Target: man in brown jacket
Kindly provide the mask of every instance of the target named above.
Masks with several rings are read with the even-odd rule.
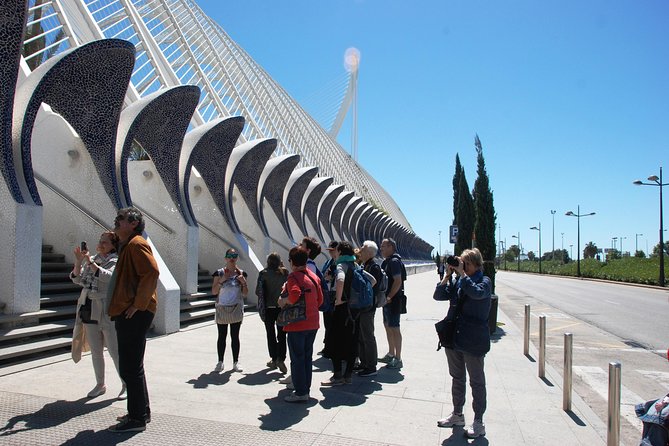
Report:
[[[127,402],[128,414],[117,419],[118,423],[108,430],[115,432],[132,432],[143,431],[150,420],[150,408],[143,364],[146,342],[146,334],[151,325],[157,307],[156,288],[159,271],[150,246],[142,236],[145,225],[142,213],[134,207],[120,209],[115,220],[115,231],[121,242],[119,257],[109,289],[111,296],[109,315],[115,321],[118,343],[120,375],[127,387]]]

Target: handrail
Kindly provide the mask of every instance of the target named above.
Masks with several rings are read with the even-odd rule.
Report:
[[[172,234],[175,232],[171,228],[162,223],[156,218],[146,212],[146,211],[135,204],[131,205],[136,208],[141,212],[143,216],[150,220],[158,226],[164,231],[170,234]]]
[[[225,239],[218,234],[210,228],[204,224],[202,222],[198,221],[198,226],[205,230],[212,235],[222,241],[226,244],[230,243],[229,242],[229,241]]]
[[[71,199],[71,198],[61,191],[54,185],[47,180],[35,172],[33,177],[57,195],[62,199],[72,206],[105,231],[109,230],[109,226],[103,224],[99,218],[93,215],[85,210]]]

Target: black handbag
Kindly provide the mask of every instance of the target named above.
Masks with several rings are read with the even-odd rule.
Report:
[[[446,316],[443,320],[436,323],[435,328],[439,339],[437,347],[438,352],[442,347],[452,349],[454,348],[456,328],[456,324],[460,314],[462,306],[466,298],[464,294],[458,298],[458,302],[452,317]]]
[[[88,324],[96,324],[99,322],[91,319],[92,315],[92,303],[91,299],[87,297],[84,304],[80,306],[79,311],[79,316],[83,323]]]

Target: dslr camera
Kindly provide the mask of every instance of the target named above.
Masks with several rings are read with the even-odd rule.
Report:
[[[460,263],[459,259],[456,256],[450,255],[446,258],[446,263],[450,266],[456,268]]]

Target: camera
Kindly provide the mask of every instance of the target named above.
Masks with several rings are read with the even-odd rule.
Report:
[[[453,267],[457,267],[458,266],[460,262],[458,258],[456,256],[450,255],[449,255],[446,260],[446,262],[449,266]]]
[[[80,250],[83,252],[88,251],[87,244],[87,242],[86,241],[82,241],[80,245]]]

